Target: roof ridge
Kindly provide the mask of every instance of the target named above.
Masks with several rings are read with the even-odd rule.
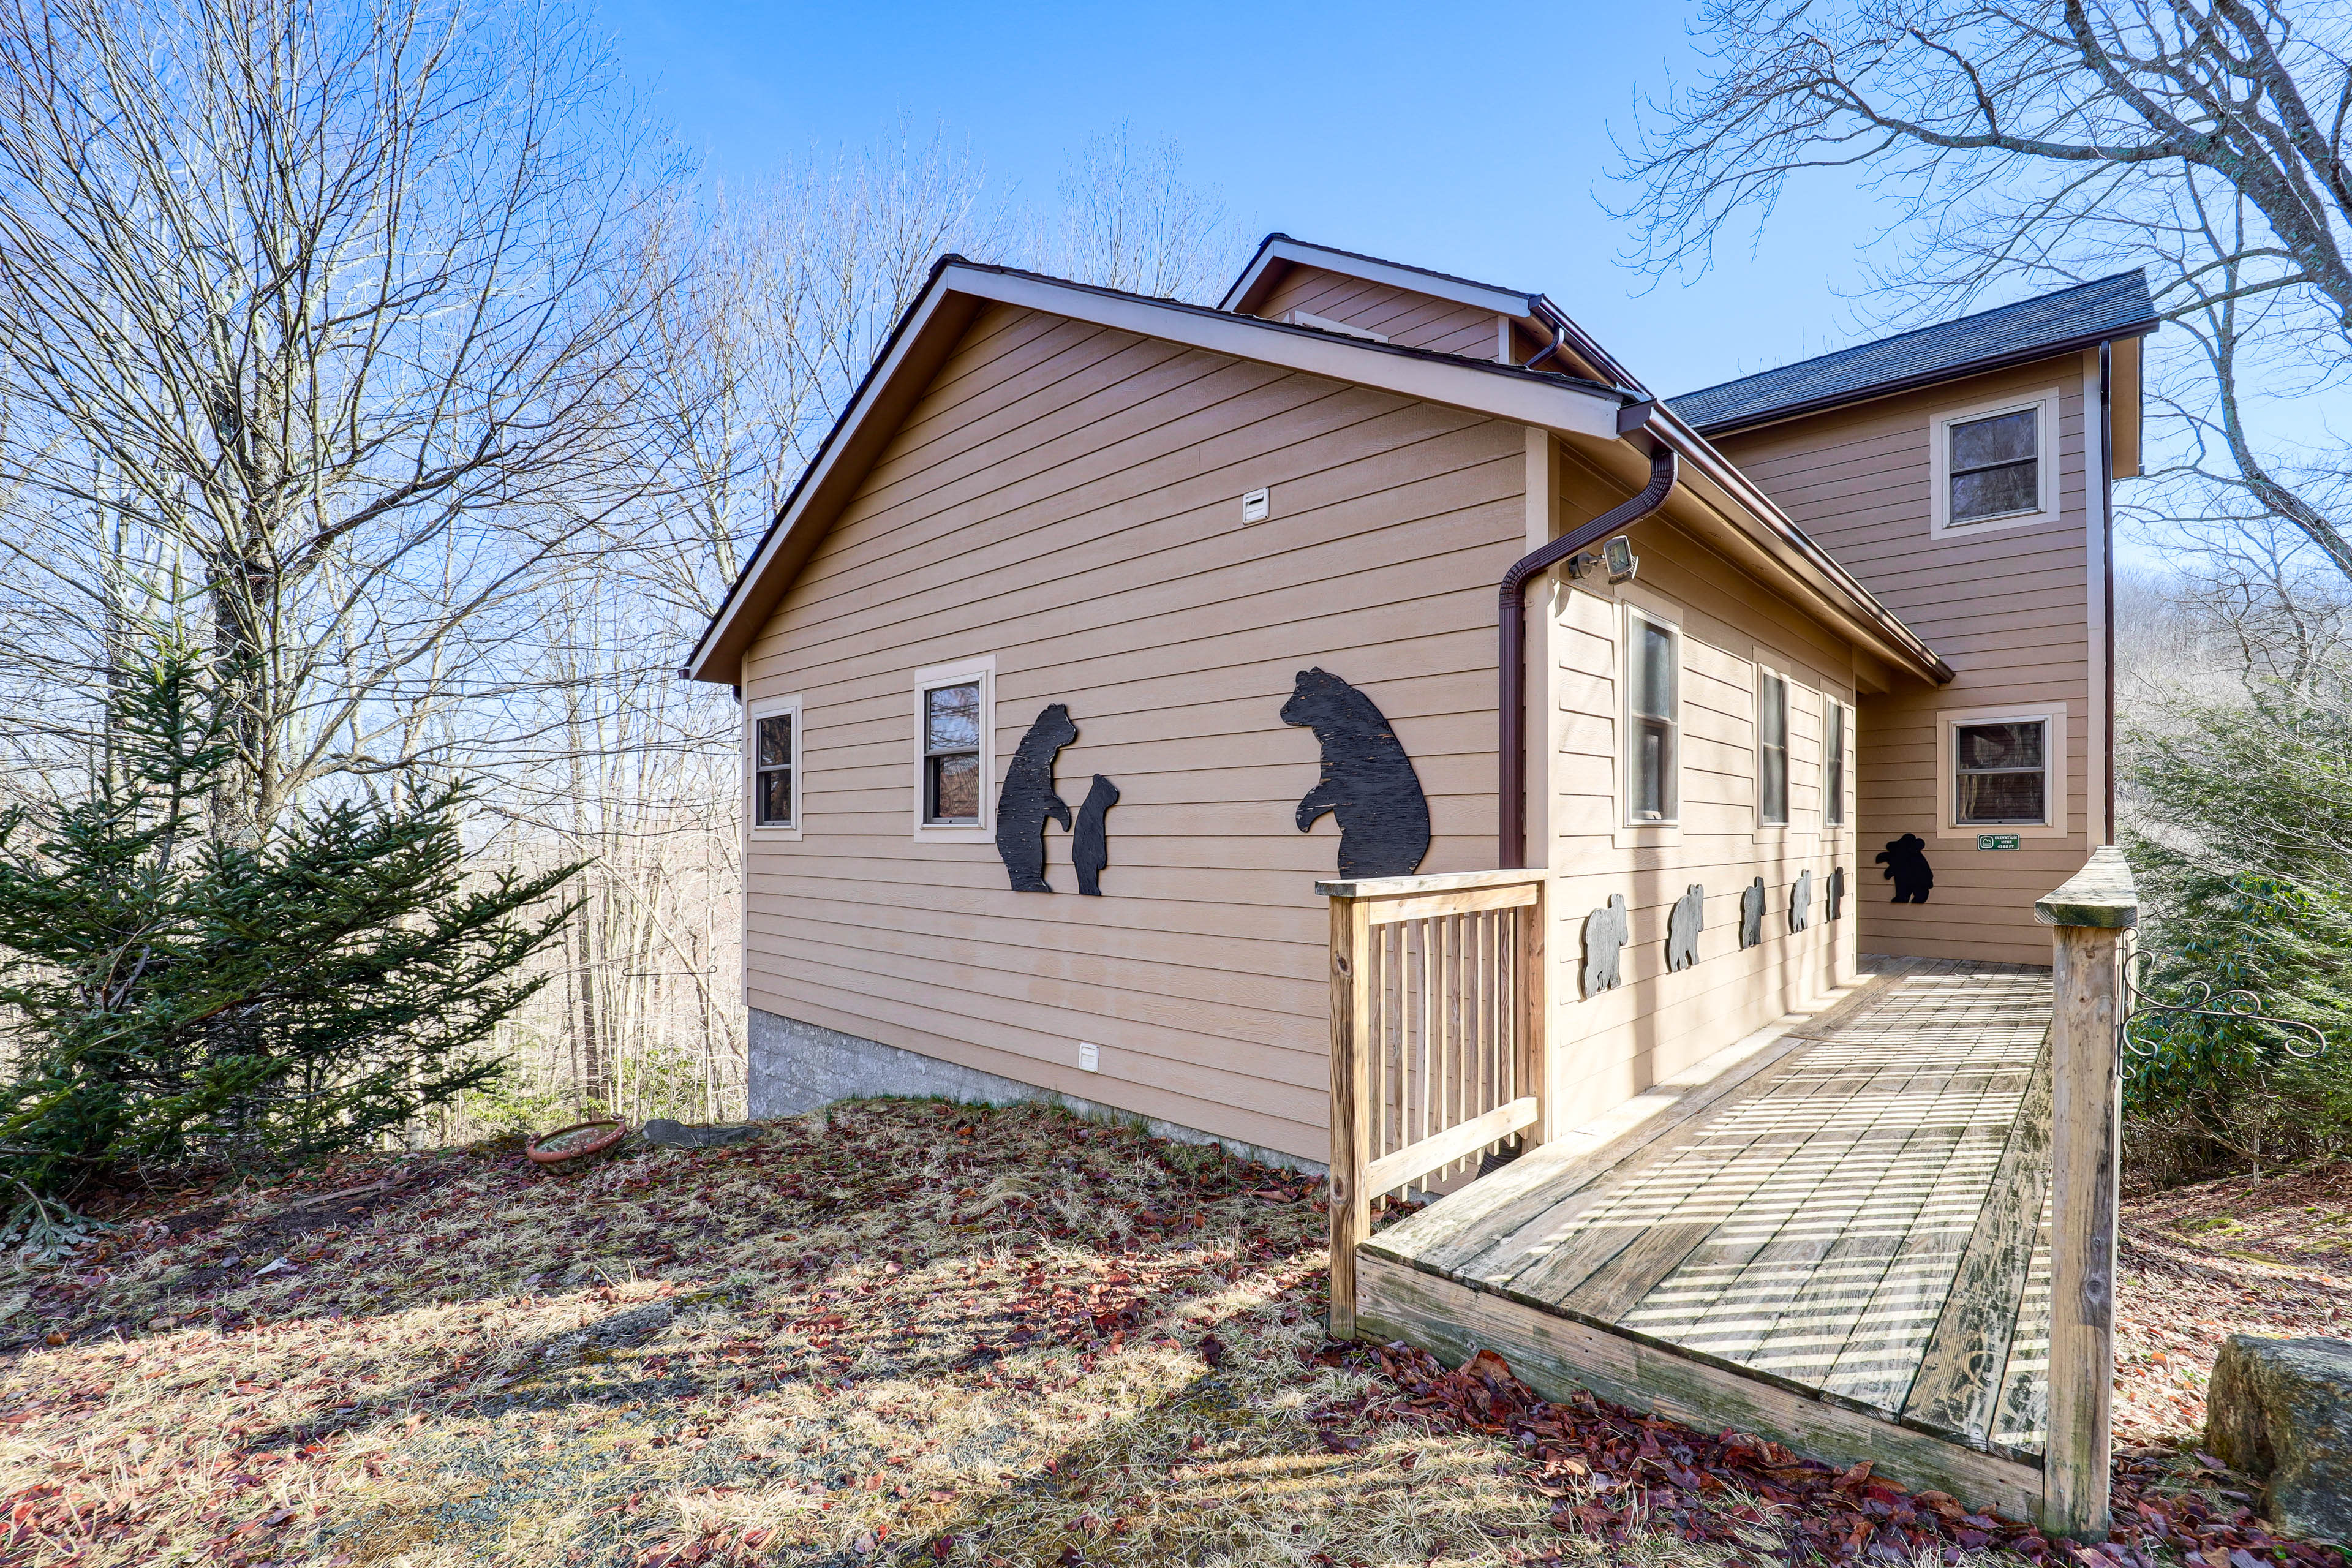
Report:
[[[1852,344],[1676,395],[1681,400],[1723,391],[1759,379],[1868,350],[1895,343],[1924,334],[1958,327],[2012,310],[2062,298],[2069,294],[2129,278],[2146,279],[2146,266],[2088,279],[2045,293]]]

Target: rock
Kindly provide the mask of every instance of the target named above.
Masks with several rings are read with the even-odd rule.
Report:
[[[755,1140],[762,1136],[764,1130],[755,1125],[688,1126],[670,1119],[656,1119],[645,1124],[641,1131],[646,1140],[657,1145],[685,1148],[713,1148]]]
[[[2206,1446],[2225,1466],[2265,1483],[2268,1518],[2286,1534],[2327,1539],[2352,1539],[2352,1341],[2317,1337],[2281,1341],[2240,1334],[2231,1336],[2216,1361],[2207,1394]]]

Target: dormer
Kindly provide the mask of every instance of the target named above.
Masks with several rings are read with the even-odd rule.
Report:
[[[1431,353],[1538,369],[1640,391],[1639,384],[1544,297],[1307,242],[1276,232],[1268,236],[1219,305],[1225,310]]]

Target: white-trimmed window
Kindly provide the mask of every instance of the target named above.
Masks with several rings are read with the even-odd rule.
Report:
[[[796,695],[759,700],[746,706],[750,824],[756,832],[797,836],[802,826],[801,788],[802,699]]]
[[[2051,776],[2048,720],[2036,718],[1960,722],[1953,727],[1955,826],[2044,826],[2048,823]]]
[[[919,837],[960,837],[984,835],[989,827],[988,782],[992,769],[993,658],[919,670],[916,684],[916,831]]]
[[[1675,626],[1630,607],[1626,613],[1626,816],[1629,823],[1638,825],[1675,822],[1678,816],[1678,711],[1679,633]]]
[[[2059,394],[2053,390],[2004,402],[1982,405],[1937,415],[1931,424],[1932,458],[1931,532],[1935,534],[2016,527],[2058,520],[2058,447]]]
[[[2068,749],[2066,711],[2062,705],[2042,708],[1948,710],[1937,713],[1937,791],[1941,834],[1955,837],[2010,834],[2033,838],[2063,837],[2067,830]]]
[[[1846,731],[1848,710],[1843,702],[1825,694],[1822,706],[1823,742],[1822,761],[1822,823],[1827,827],[1842,827],[1846,821]]]
[[[1759,668],[1757,704],[1757,807],[1759,825],[1784,826],[1789,822],[1789,717],[1788,687],[1785,679]]]

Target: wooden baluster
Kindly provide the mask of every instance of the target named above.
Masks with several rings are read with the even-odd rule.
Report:
[[[1523,1146],[1533,1146],[1556,1138],[1554,1097],[1551,1092],[1548,1025],[1546,941],[1549,915],[1549,885],[1538,882],[1537,901],[1515,910],[1517,942],[1514,958],[1516,990],[1515,1026],[1522,1090],[1538,1099],[1538,1120],[1522,1133]]]

